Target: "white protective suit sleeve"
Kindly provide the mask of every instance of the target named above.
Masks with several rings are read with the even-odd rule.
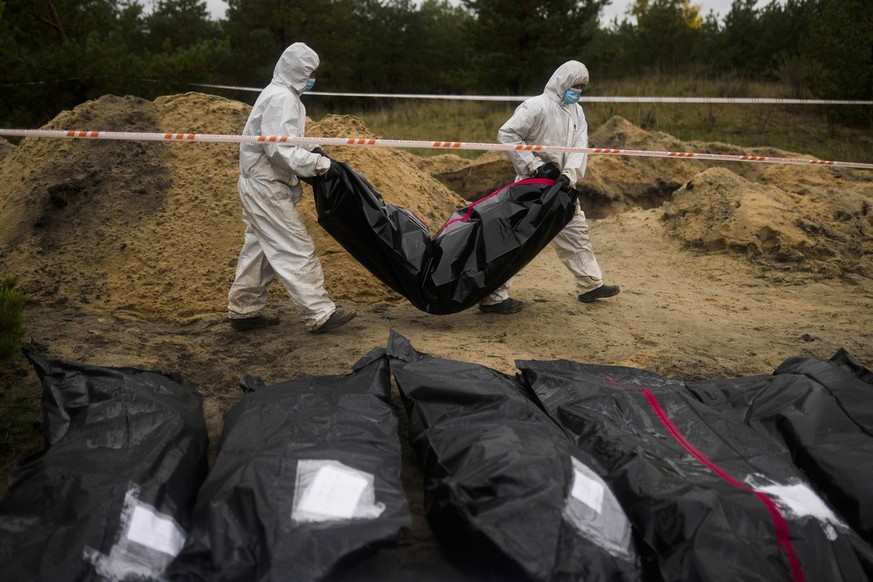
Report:
[[[498,142],[505,144],[547,145],[579,147],[588,148],[588,128],[583,109],[579,104],[563,104],[563,93],[575,84],[588,84],[589,76],[586,66],[578,61],[567,61],[553,73],[542,94],[525,101],[516,109],[513,115],[498,131]],[[513,150],[507,153],[520,179],[531,176],[540,166],[549,161],[554,162],[569,179],[572,186],[578,184],[584,176],[587,165],[587,154],[580,152],[567,153],[561,152]]]
[[[303,43],[294,43],[286,49],[276,65],[271,83],[259,96],[253,107],[243,133],[249,135],[302,137],[305,133],[306,110],[300,99],[307,80],[318,67],[319,59],[316,53]],[[294,189],[299,188],[297,176],[310,177],[324,174],[330,166],[330,161],[327,157],[311,152],[315,146],[304,147],[289,145],[279,145],[267,142],[254,144],[246,143],[240,145],[240,173],[247,178],[279,181]]]
[[[285,146],[268,143],[262,146],[265,154],[269,159],[274,168],[281,169],[296,176],[309,177],[324,174],[330,166],[330,160],[324,156],[316,154],[301,146]],[[261,135],[297,136],[304,136],[305,109],[299,99],[291,99],[289,95],[273,100],[264,112],[261,127]],[[304,120],[301,124],[300,118]]]

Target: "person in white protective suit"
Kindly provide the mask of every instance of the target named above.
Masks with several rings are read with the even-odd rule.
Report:
[[[589,83],[589,73],[585,65],[577,61],[568,61],[559,67],[550,78],[542,94],[524,101],[498,132],[499,143],[516,144],[588,147],[588,126],[582,107],[578,104],[582,89]],[[577,202],[575,213],[569,224],[551,241],[560,260],[573,274],[579,301],[587,303],[619,294],[619,286],[604,284],[601,270],[594,254],[584,213]],[[582,179],[587,165],[587,153],[513,150],[507,154],[517,173],[516,181],[533,177],[551,178],[574,188]],[[482,312],[508,314],[520,312],[524,303],[509,297],[510,280],[479,303],[479,308]]]
[[[233,329],[246,330],[273,324],[261,313],[267,302],[269,283],[278,277],[311,332],[322,332],[337,328],[355,317],[355,311],[338,308],[325,291],[322,267],[312,239],[295,207],[302,194],[300,178],[330,177],[339,171],[318,146],[304,147],[260,142],[240,144],[240,173],[238,188],[246,229],[233,283],[228,294],[228,313]],[[306,113],[299,96],[314,85],[314,74],[319,65],[319,55],[305,44],[298,42],[288,47],[277,62],[271,83],[262,91],[254,104],[244,129],[244,135],[280,136],[304,136]]]

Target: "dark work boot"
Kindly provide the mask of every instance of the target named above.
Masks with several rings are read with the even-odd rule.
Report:
[[[584,303],[590,303],[602,298],[612,297],[620,293],[620,287],[616,285],[607,285],[605,284],[595,289],[579,295],[578,300]]]
[[[524,303],[521,301],[510,298],[508,298],[499,303],[487,305],[479,304],[479,310],[484,313],[510,314],[514,314],[519,312],[523,309]]]
[[[338,308],[326,321],[319,326],[311,330],[312,333],[322,333],[341,327],[356,317],[356,312],[353,310],[340,309]]]
[[[231,326],[234,331],[243,331],[265,327],[278,324],[279,322],[278,318],[268,318],[260,314],[253,317],[243,318],[231,318]]]

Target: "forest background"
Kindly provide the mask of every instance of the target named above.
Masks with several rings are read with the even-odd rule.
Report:
[[[192,90],[192,83],[263,87],[268,83],[279,53],[292,42],[305,41],[322,56],[316,90],[334,92],[532,95],[540,93],[552,70],[571,57],[588,63],[593,75],[588,95],[620,94],[636,88],[635,94],[683,96],[715,91],[710,97],[754,97],[755,87],[762,83],[778,87],[770,97],[873,100],[873,0],[786,0],[757,7],[755,0],[735,0],[723,19],[703,15],[693,0],[636,0],[628,17],[602,26],[598,18],[609,0],[463,0],[459,5],[442,0],[229,0],[224,20],[211,20],[204,0],[158,0],[146,6],[139,0],[0,0],[0,127],[37,128],[64,110],[106,94],[139,96],[148,99]],[[829,123],[867,129],[873,124],[872,107],[822,107],[817,110]],[[317,103],[318,111],[339,113],[392,106],[386,102],[323,96]],[[230,92],[229,97],[252,103],[258,93]],[[646,116],[635,123],[656,128]],[[438,139],[458,139],[448,135],[432,136]]]

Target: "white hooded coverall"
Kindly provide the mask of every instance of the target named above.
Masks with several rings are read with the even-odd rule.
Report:
[[[240,173],[238,189],[246,227],[243,246],[238,259],[235,279],[228,294],[228,314],[230,318],[245,318],[258,316],[267,303],[269,283],[277,276],[310,329],[320,326],[337,309],[324,288],[323,270],[312,239],[295,207],[303,193],[298,176],[309,177],[324,174],[330,167],[330,160],[303,147],[265,143],[244,143],[240,145]],[[283,136],[304,136],[306,112],[300,98],[308,79],[319,65],[318,55],[304,43],[294,43],[285,50],[275,67],[271,83],[261,92],[252,109],[244,129],[244,135]]]
[[[524,101],[515,111],[512,117],[498,130],[498,142],[505,144],[551,145],[561,146],[588,147],[588,126],[582,107],[577,103],[567,105],[563,103],[564,92],[575,84],[588,84],[589,74],[585,65],[577,61],[568,61],[559,67],[550,78],[542,94]],[[577,293],[582,294],[603,285],[602,274],[591,245],[587,221],[577,201],[575,214],[566,227],[551,241],[560,260],[572,273],[575,279]],[[538,168],[547,162],[554,162],[569,179],[570,186],[575,187],[584,177],[587,164],[587,154],[540,151],[512,150],[507,154],[517,173],[516,181],[531,177]],[[509,297],[512,278],[481,302],[486,305],[499,303]]]

